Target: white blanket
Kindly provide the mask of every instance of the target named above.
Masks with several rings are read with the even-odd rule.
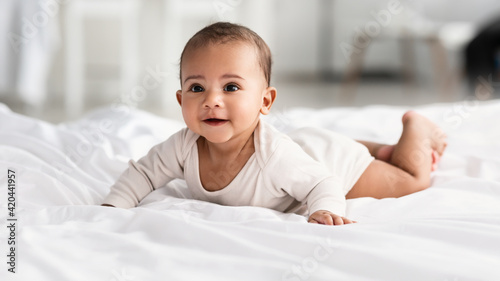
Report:
[[[177,181],[150,194],[136,209],[117,209],[98,206],[114,181],[125,168],[128,159],[141,157],[149,148],[184,126],[181,122],[164,119],[144,112],[113,108],[101,109],[76,122],[54,125],[19,115],[0,105],[0,221],[5,225],[0,232],[1,254],[8,263],[11,258],[9,241],[15,241],[14,264],[1,262],[0,280],[222,280],[499,280],[500,269],[500,102],[464,102],[455,104],[428,105],[414,109],[441,125],[448,135],[448,147],[437,171],[432,174],[433,185],[427,190],[400,198],[381,199],[365,198],[348,200],[347,216],[359,223],[338,227],[308,224],[305,217],[256,207],[228,207],[190,199],[183,182]],[[400,118],[407,108],[374,106],[365,108],[297,109],[274,113],[266,119],[284,132],[304,125],[328,128],[357,139],[396,143],[402,128]],[[13,218],[8,213],[8,169],[15,170],[16,204]],[[15,265],[16,274],[7,271]],[[7,227],[15,222],[15,231]]]

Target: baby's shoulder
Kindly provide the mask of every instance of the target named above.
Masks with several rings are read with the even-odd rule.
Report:
[[[288,155],[296,155],[297,151],[299,154],[302,150],[290,137],[283,133],[279,131],[271,125],[262,121],[259,126],[256,130],[254,144],[255,142],[255,148],[257,153],[260,154],[260,160],[264,165],[273,158],[278,157],[282,159]]]
[[[185,155],[188,151],[192,150],[196,142],[199,137],[197,134],[190,130],[186,127],[169,136],[166,140],[160,143],[156,146],[158,150],[166,151],[170,151],[175,150],[176,154],[181,153],[179,154]]]

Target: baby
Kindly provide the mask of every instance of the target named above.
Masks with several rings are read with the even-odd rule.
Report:
[[[218,22],[203,28],[188,41],[181,55],[180,70],[181,88],[176,94],[187,127],[151,149],[148,154],[136,162],[131,159],[128,169],[120,176],[102,205],[127,208],[134,207],[149,193],[176,178],[185,179],[193,198],[230,206],[260,206],[283,212],[308,213],[310,223],[333,225],[348,224],[354,222],[345,217],[346,199],[362,197],[398,197],[423,190],[430,186],[430,173],[435,167],[446,146],[445,136],[437,126],[424,117],[412,111],[403,115],[403,132],[397,145],[385,145],[368,142],[358,142],[326,130],[310,128],[299,129],[287,137],[259,118],[269,113],[277,94],[276,88],[270,86],[271,68],[271,53],[265,42],[255,33],[246,27],[230,23]]]

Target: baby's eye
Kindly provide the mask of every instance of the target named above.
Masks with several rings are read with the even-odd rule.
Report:
[[[229,92],[233,92],[239,90],[239,87],[237,85],[233,84],[229,84],[224,87],[224,91]]]
[[[203,87],[202,87],[199,85],[195,85],[193,86],[192,86],[190,90],[193,92],[202,92],[204,90]]]

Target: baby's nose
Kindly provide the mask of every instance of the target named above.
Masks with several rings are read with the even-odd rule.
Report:
[[[221,107],[223,104],[222,97],[223,95],[217,91],[212,90],[206,92],[206,97],[204,101],[204,105],[202,106],[210,108]]]

